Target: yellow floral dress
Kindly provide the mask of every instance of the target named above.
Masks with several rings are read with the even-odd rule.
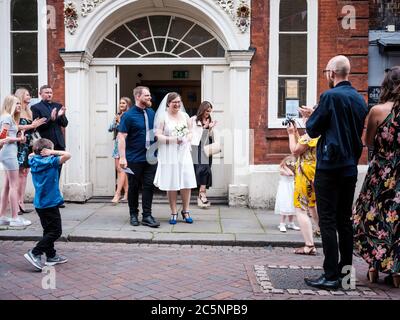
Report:
[[[319,138],[312,139],[307,135],[302,135],[298,141],[298,143],[308,146],[308,149],[302,154],[298,158],[296,163],[295,172],[294,202],[294,206],[303,210],[307,210],[308,207],[315,207],[316,200],[314,188],[314,181],[316,166],[316,149],[317,143]]]

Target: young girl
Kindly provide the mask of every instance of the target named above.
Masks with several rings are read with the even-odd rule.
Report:
[[[286,228],[294,230],[300,230],[299,226],[296,226],[293,220],[295,214],[294,201],[294,177],[296,158],[291,155],[284,158],[280,164],[280,179],[276,196],[275,209],[275,214],[280,214],[281,218],[280,223],[278,227],[281,232],[287,232]],[[285,222],[287,216],[288,218],[289,222],[286,226]]]

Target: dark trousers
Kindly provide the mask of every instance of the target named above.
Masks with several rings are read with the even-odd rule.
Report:
[[[316,194],[316,198],[319,221],[324,256],[324,262],[323,266],[326,279],[330,280],[334,280],[338,279],[343,267],[347,265],[352,265],[353,242],[353,233],[351,217],[352,215],[352,208],[357,176],[345,177],[341,176],[340,172],[317,170],[314,183]],[[340,263],[339,260],[339,251],[340,253]]]
[[[43,228],[43,238],[37,243],[35,248],[31,251],[35,255],[41,255],[45,253],[47,257],[51,258],[55,256],[56,252],[54,248],[54,242],[60,237],[62,233],[61,216],[58,207],[52,207],[43,209],[35,208],[38,214]]]
[[[152,165],[146,162],[142,162],[140,163],[128,163],[128,167],[134,172],[134,175],[130,174],[127,174],[129,187],[128,192],[128,203],[129,207],[130,215],[135,215],[137,216],[139,212],[138,208],[139,204],[139,190],[141,183],[143,187],[142,194],[142,204],[143,216],[148,216],[152,214],[152,204],[154,188],[154,179],[157,166],[156,165]]]

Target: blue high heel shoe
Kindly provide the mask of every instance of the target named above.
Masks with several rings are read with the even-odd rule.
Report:
[[[171,217],[169,221],[169,224],[173,225],[177,224],[177,218],[178,214],[177,213],[175,214],[171,214]]]
[[[191,223],[189,224],[193,223],[193,219],[190,217],[189,212],[190,211],[184,211],[182,210],[181,212],[183,220],[187,223]]]

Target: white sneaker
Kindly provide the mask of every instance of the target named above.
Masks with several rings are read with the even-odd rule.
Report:
[[[31,221],[25,218],[21,217],[24,222],[24,225],[27,226],[31,225],[33,223]]]
[[[282,232],[286,232],[287,231],[285,225],[285,223],[280,223],[278,227],[279,231]]]
[[[287,228],[290,229],[298,231],[301,229],[299,227],[295,225],[296,224],[292,222],[292,223],[287,224]]]
[[[18,217],[14,219],[10,219],[10,227],[25,227],[31,225],[31,221],[23,218],[19,216],[20,217]]]
[[[0,216],[0,225],[9,225],[11,220],[12,219],[6,216],[2,216],[1,218]]]

